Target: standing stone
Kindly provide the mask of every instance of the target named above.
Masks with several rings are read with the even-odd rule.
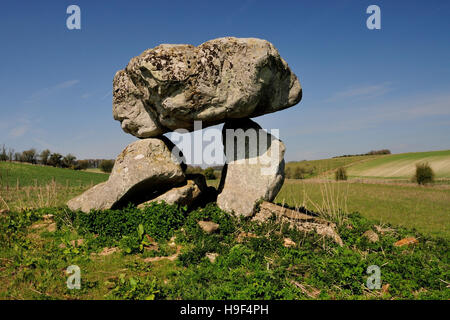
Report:
[[[252,38],[239,38],[227,37],[208,41],[196,47],[184,44],[163,44],[145,51],[139,56],[132,58],[125,69],[117,72],[113,82],[113,114],[115,119],[121,122],[122,130],[140,138],[154,137],[178,129],[194,130],[194,120],[202,121],[203,128],[224,122],[228,119],[234,119],[252,117],[274,112],[293,106],[301,100],[302,89],[297,78],[272,44],[264,40]]]
[[[226,211],[233,211],[236,215],[249,216],[253,215],[256,203],[260,200],[273,201],[277,194],[281,188],[284,181],[284,160],[285,146],[280,140],[265,131],[256,123],[249,119],[239,119],[241,120],[227,121],[224,126],[222,133],[224,146],[227,162],[224,167],[219,187],[219,193],[217,203],[220,208]]]
[[[119,208],[126,205],[130,202],[138,204],[155,197],[176,185],[184,182],[185,178],[184,170],[186,165],[174,156],[174,154],[180,154],[178,149],[171,153],[175,147],[171,141],[165,137],[157,138],[145,139],[137,141],[127,146],[116,159],[113,169],[108,181],[97,185],[87,191],[81,195],[71,200],[67,204],[71,210],[79,210],[87,212],[93,209],[110,209]]]

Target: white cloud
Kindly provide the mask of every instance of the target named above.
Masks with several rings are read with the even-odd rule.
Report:
[[[329,117],[330,121],[309,122],[297,129],[289,133],[289,136],[301,134],[330,133],[356,131],[376,127],[388,122],[403,122],[412,121],[421,118],[430,123],[436,119],[429,119],[432,117],[441,116],[443,117],[450,116],[450,94],[445,93],[440,95],[432,94],[419,97],[415,96],[368,105],[364,107],[351,108],[347,110],[340,109],[337,105],[336,113],[330,113]],[[441,122],[445,120],[441,118]]]
[[[102,99],[100,100],[103,100],[109,97],[110,96],[112,96],[112,90],[110,90],[100,98]]]
[[[27,133],[28,129],[29,129],[27,125],[23,125],[16,127],[11,130],[10,129],[9,135],[14,138],[16,138],[21,137]]]
[[[328,102],[332,102],[341,100],[346,99],[344,100],[353,99],[362,99],[362,98],[366,99],[377,97],[383,95],[388,92],[392,90],[390,87],[390,82],[378,84],[373,85],[357,86],[353,86],[341,91],[337,92],[325,101]]]
[[[90,93],[85,93],[81,95],[82,100],[83,99],[87,99],[91,97],[93,95]]]
[[[26,100],[25,103],[34,103],[43,98],[47,97],[60,91],[61,90],[69,88],[74,86],[80,82],[79,80],[68,80],[55,85],[51,87],[44,88],[37,91],[32,94],[29,99]]]

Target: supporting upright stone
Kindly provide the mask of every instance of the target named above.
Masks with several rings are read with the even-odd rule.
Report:
[[[236,215],[249,216],[253,215],[255,210],[255,206],[259,200],[273,201],[277,194],[281,188],[284,181],[284,159],[285,147],[282,141],[265,131],[255,122],[249,119],[240,119],[238,120],[230,120],[225,123],[222,133],[224,146],[227,162],[224,167],[219,187],[219,193],[217,203],[220,208],[226,211],[233,211]]]

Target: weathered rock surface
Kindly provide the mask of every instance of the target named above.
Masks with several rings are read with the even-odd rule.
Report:
[[[331,239],[341,246],[343,246],[343,242],[336,230],[336,226],[335,224],[320,218],[304,214],[294,210],[290,209],[265,201],[260,204],[258,213],[252,218],[252,221],[261,222],[265,222],[274,215],[278,222],[284,223],[288,223],[291,228],[295,228],[298,230],[306,232],[314,232],[324,237],[327,237]]]
[[[211,221],[205,221],[201,220],[203,221],[198,221],[198,224],[203,231],[209,234],[210,234],[218,230],[220,226],[216,223]]]
[[[186,181],[181,186],[175,187],[171,189],[159,196],[154,199],[148,201],[137,206],[142,209],[146,205],[152,202],[161,202],[163,201],[168,204],[177,204],[183,206],[189,206],[195,202],[201,195],[206,193],[208,188],[206,182],[205,177],[200,174],[194,174],[190,175],[186,175]]]
[[[249,119],[228,120],[224,126],[222,131],[224,147],[227,162],[223,169],[221,180],[219,185],[217,203],[220,208],[226,211],[233,212],[237,215],[250,216],[254,213],[256,203],[260,200],[273,201],[283,184],[284,180],[284,159],[285,147],[283,143],[272,135],[261,129],[260,125]]]
[[[367,238],[369,242],[374,243],[378,242],[379,241],[379,237],[377,233],[376,233],[372,230],[367,230],[363,235],[363,237]]]
[[[117,158],[111,174],[107,182],[102,183],[95,186],[79,196],[69,201],[67,205],[73,210],[80,210],[87,212],[93,209],[106,209],[117,208],[126,205],[130,202],[138,204],[155,197],[176,185],[185,181],[184,164],[172,154],[172,149],[176,148],[170,140],[164,137],[158,138],[145,139],[137,141],[127,146]],[[179,154],[177,150],[174,154]]]
[[[252,117],[274,112],[293,106],[301,100],[302,90],[298,79],[270,42],[253,38],[237,38],[227,37],[208,41],[198,46],[165,44],[146,50],[139,56],[132,58],[125,69],[117,72],[113,82],[113,114],[115,119],[120,121],[123,130],[140,138],[154,137],[173,130],[183,128],[192,132],[195,120],[201,120],[204,127],[221,123],[228,119]]]

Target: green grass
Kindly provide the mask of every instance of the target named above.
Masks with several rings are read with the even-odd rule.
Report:
[[[348,175],[354,177],[367,177],[390,178],[411,178],[415,171],[415,166],[417,163],[428,162],[436,174],[436,178],[450,178],[450,150],[444,151],[421,152],[413,153],[408,153],[388,155],[379,157],[366,162],[356,163],[348,167]]]
[[[372,155],[343,157],[327,159],[303,161],[289,162],[286,165],[286,169],[294,172],[297,167],[303,168],[307,173],[304,178],[321,177],[331,178],[333,175],[333,171],[340,167],[346,167],[349,178],[371,178],[394,179],[406,179],[410,180],[415,171],[415,164],[423,162],[428,162],[434,171],[437,179],[446,179],[450,178],[450,150],[445,150],[441,151],[420,152],[385,155]]]
[[[182,211],[171,206],[160,205],[142,210],[130,207],[125,210],[100,212],[88,215],[63,209],[41,209],[0,216],[0,299],[217,299],[221,300],[240,299],[438,299],[446,300],[450,299],[448,263],[448,241],[424,236],[410,230],[399,228],[380,235],[378,243],[370,243],[361,235],[368,229],[376,230],[374,223],[356,214],[350,215],[338,231],[345,245],[341,247],[332,241],[313,234],[296,231],[275,221],[259,224],[234,218],[213,205],[185,213],[183,220],[175,219]],[[369,290],[366,286],[368,265],[380,265],[383,285],[389,284],[389,291]],[[128,254],[123,247],[123,236],[139,245],[144,238],[137,231],[141,223],[144,234],[157,239],[157,250],[148,246]],[[81,271],[81,290],[70,290],[65,286],[68,275],[64,272],[69,265],[78,265]],[[58,229],[52,232],[30,227],[43,223],[43,213],[53,213]],[[215,234],[205,234],[198,225],[198,220],[212,220],[221,226]],[[167,227],[162,233],[151,226],[155,211],[169,213],[163,217]],[[408,235],[420,239],[417,245],[398,248],[392,244]],[[175,260],[146,261],[146,257],[169,256],[175,251],[180,253]],[[98,256],[105,246],[122,248],[122,252],[116,252],[109,256]],[[210,262],[206,256],[209,251],[219,254],[214,262]],[[296,244],[287,248],[282,244],[287,236]],[[84,242],[75,248],[69,241],[83,238]],[[252,233],[253,237],[240,239],[241,232]],[[168,239],[175,234],[175,244],[170,244]]]
[[[340,167],[347,166],[357,163],[363,162],[383,156],[375,155],[365,155],[363,156],[359,156],[341,157],[337,158],[316,160],[302,161],[293,161],[286,163],[286,169],[294,172],[297,167],[305,168],[311,174],[307,174],[305,178],[309,178],[323,175],[328,173]]]
[[[0,187],[17,187],[18,182],[20,187],[25,186],[45,186],[53,181],[58,184],[71,187],[85,185],[94,184],[94,185],[107,180],[109,175],[101,173],[96,173],[84,171],[76,171],[71,169],[67,169],[21,163],[7,162],[0,162]]]
[[[368,184],[341,182],[337,183],[294,180],[286,180],[275,201],[280,203],[284,202],[292,206],[300,206],[304,205],[311,210],[316,210],[310,199],[315,203],[321,205],[323,201],[325,187],[334,192],[333,199],[346,200],[348,212],[358,212],[368,218],[387,223],[416,229],[426,234],[440,236],[450,239],[450,188],[427,187],[412,185],[407,186],[384,184]]]
[[[26,208],[34,208],[66,205],[67,201],[83,192],[94,185],[107,180],[109,176],[108,174],[81,171],[20,163],[0,162],[0,209],[5,209],[20,210]]]

